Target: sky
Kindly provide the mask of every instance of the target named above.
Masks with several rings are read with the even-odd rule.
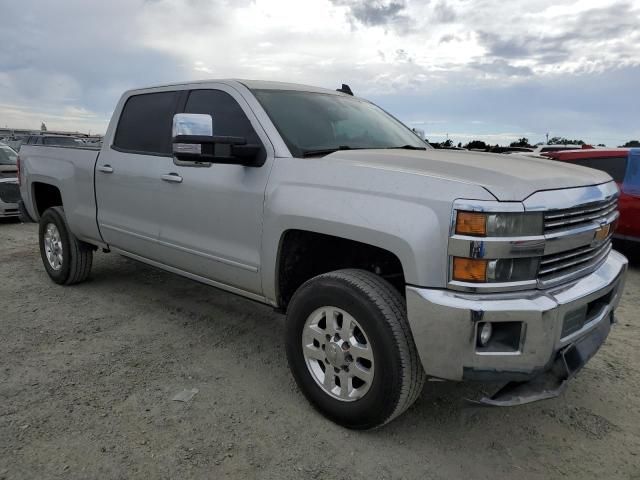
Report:
[[[412,127],[424,130],[428,139],[438,142],[448,137],[457,143],[477,139],[500,145],[526,136],[533,143],[543,141],[546,134],[614,146],[640,136],[640,0],[508,0],[309,0],[287,1],[261,0],[0,0],[0,127],[38,128],[43,120],[50,129],[104,132],[119,96],[126,89],[179,81],[213,78],[242,78],[286,81],[333,88],[347,82],[356,94],[375,102]]]

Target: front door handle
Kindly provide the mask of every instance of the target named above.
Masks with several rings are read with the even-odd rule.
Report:
[[[110,165],[106,164],[104,165],[98,166],[97,169],[101,172],[105,173],[109,173],[109,174],[114,172],[114,170]]]
[[[168,173],[170,174],[165,174],[161,175],[161,179],[164,181],[176,183],[180,183],[184,180],[183,179],[179,174],[175,173]]]

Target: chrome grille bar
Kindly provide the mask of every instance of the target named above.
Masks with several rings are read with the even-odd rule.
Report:
[[[600,246],[586,246],[556,254],[544,256],[541,262],[541,266],[551,264],[585,254],[588,254],[593,251],[597,250]]]
[[[577,265],[593,261],[593,260],[597,261],[597,259],[603,252],[608,251],[611,247],[610,241],[608,241],[596,247],[588,249],[578,249],[578,252],[567,252],[566,254],[558,256],[553,255],[560,258],[544,259],[541,263],[541,267],[538,273],[541,277],[554,272],[558,272]]]
[[[545,213],[545,232],[576,226],[580,224],[592,222],[592,221],[605,218],[617,209],[617,196],[611,199],[589,204],[584,206],[560,210],[553,210]]]

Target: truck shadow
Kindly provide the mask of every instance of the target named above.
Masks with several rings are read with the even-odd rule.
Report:
[[[630,268],[636,269],[640,269],[640,242],[635,242],[619,240],[614,240],[613,246],[615,250],[617,250],[628,258]]]

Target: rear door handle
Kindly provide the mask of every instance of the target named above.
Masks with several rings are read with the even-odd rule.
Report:
[[[164,181],[176,183],[180,183],[184,180],[183,179],[179,174],[175,173],[171,173],[169,174],[165,174],[161,175],[161,179]]]
[[[107,165],[102,165],[97,167],[97,168],[100,172],[107,173],[113,173],[114,171],[114,170],[110,165],[106,164]]]

